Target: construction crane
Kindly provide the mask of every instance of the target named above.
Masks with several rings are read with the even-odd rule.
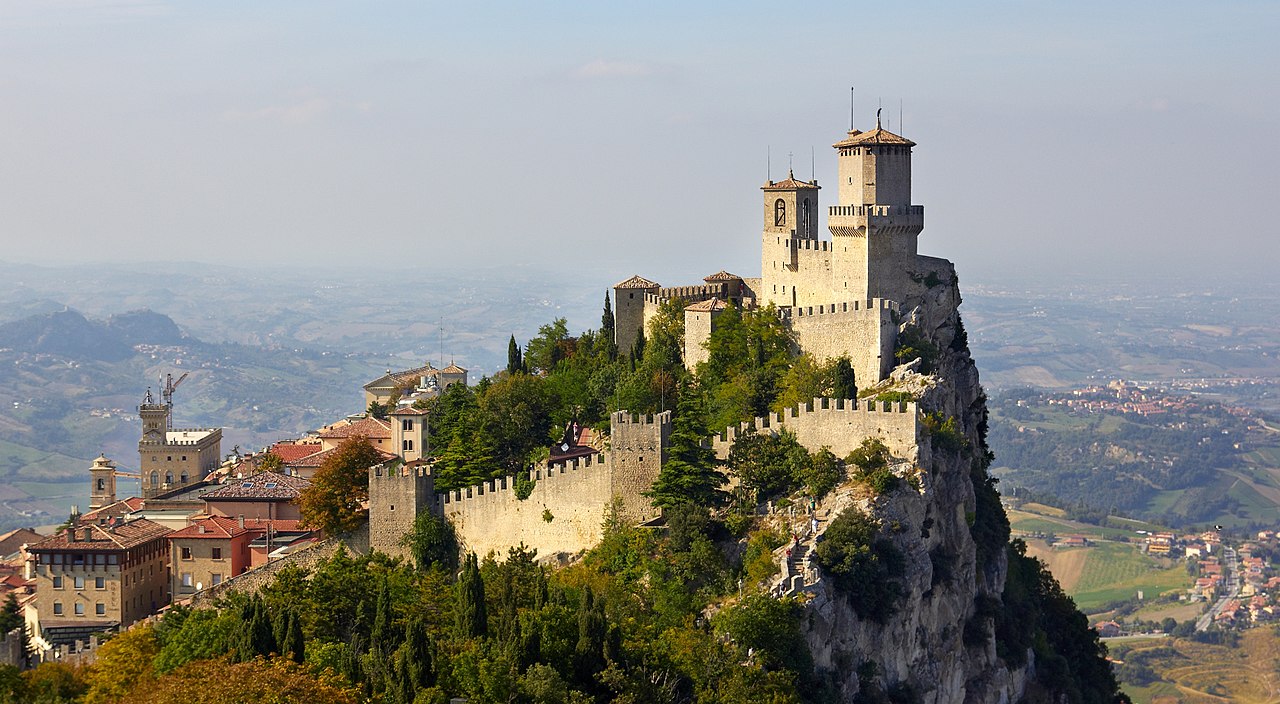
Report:
[[[172,407],[172,398],[174,392],[178,387],[188,376],[189,372],[183,374],[175,381],[172,374],[168,373],[162,381],[162,399],[165,404]]]

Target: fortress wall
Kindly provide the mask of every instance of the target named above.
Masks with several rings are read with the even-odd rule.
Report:
[[[736,437],[752,426],[759,432],[778,433],[783,427],[796,435],[798,441],[812,452],[826,446],[837,456],[842,458],[860,445],[865,438],[875,437],[884,442],[893,455],[914,461],[918,459],[919,426],[917,405],[913,402],[879,402],[864,399],[859,401],[845,399],[815,398],[812,402],[733,427],[712,438],[712,447],[721,460],[725,460]]]
[[[897,329],[892,317],[897,308],[891,301],[873,299],[869,301],[797,307],[783,314],[796,334],[800,349],[822,360],[848,356],[855,371],[855,378],[860,388],[868,386],[888,376],[894,365],[893,353]]]
[[[762,279],[757,291],[761,304],[772,302],[779,306],[789,306],[799,304],[812,305],[832,299],[831,241],[791,238],[766,232],[762,246]]]
[[[621,499],[623,518],[633,522],[640,522],[654,517],[658,514],[644,494],[654,483],[666,459],[672,425],[672,413],[668,411],[649,416],[639,416],[624,411],[611,414],[610,460],[611,464],[611,481],[610,494]]]
[[[504,478],[439,497],[438,507],[453,525],[462,548],[482,556],[492,551],[504,555],[508,548],[521,543],[537,550],[540,557],[560,553],[575,553],[595,545],[602,536],[602,523],[612,498],[610,465],[602,454],[565,463],[539,466],[529,472],[536,483],[531,495],[523,501],[517,498],[513,486]],[[545,520],[545,511],[550,513],[551,521]]]

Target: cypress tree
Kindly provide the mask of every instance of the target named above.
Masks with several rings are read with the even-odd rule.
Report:
[[[512,375],[525,370],[521,348],[515,340],[514,335],[509,339],[508,352],[507,372]]]
[[[834,369],[834,376],[832,393],[835,398],[852,399],[857,399],[858,390],[856,384],[855,373],[848,358],[842,357],[836,361]]]
[[[593,690],[596,686],[595,674],[604,669],[604,646],[607,633],[607,621],[605,616],[603,599],[595,599],[592,589],[588,585],[583,591],[578,611],[578,639],[575,647],[574,660],[574,674],[579,683]]]
[[[281,654],[291,658],[295,663],[302,664],[305,660],[305,640],[301,624],[301,615],[295,610],[290,610],[286,635],[281,644]]]
[[[455,626],[458,633],[462,638],[481,637],[487,634],[487,615],[485,603],[485,593],[483,579],[480,573],[476,553],[469,553],[461,575],[456,585],[455,616]]]

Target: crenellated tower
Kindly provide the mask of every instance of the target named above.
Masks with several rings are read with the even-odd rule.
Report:
[[[837,290],[853,292],[855,301],[880,298],[902,302],[909,285],[908,274],[915,266],[918,236],[924,225],[924,208],[911,203],[911,151],[916,143],[882,128],[878,115],[876,128],[868,132],[851,131],[846,138],[832,145],[838,152],[838,203],[828,208],[828,226],[833,236],[832,249],[838,253],[833,262],[833,285]]]
[[[423,461],[402,463],[397,460],[369,468],[369,527],[371,548],[395,556],[409,557],[409,552],[401,543],[404,536],[412,530],[417,516],[422,511],[436,512],[436,502],[431,468]]]
[[[807,182],[795,179],[790,171],[787,179],[777,182],[770,180],[761,187],[763,193],[762,282],[761,301],[766,304],[772,302],[779,306],[793,306],[817,296],[824,300],[829,297],[828,280],[813,277],[809,269],[816,265],[821,266],[820,260],[829,259],[829,253],[818,238],[818,196],[820,188],[816,180]]]

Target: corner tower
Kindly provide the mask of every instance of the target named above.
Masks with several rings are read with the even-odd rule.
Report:
[[[768,181],[761,188],[763,195],[762,280],[760,296],[763,303],[773,303],[779,306],[792,306],[811,296],[820,294],[827,299],[829,292],[826,282],[814,276],[815,252],[823,259],[827,253],[823,243],[818,240],[818,193],[820,189],[816,180],[808,182],[795,179],[790,171],[787,179],[778,182]]]
[[[876,128],[868,132],[851,131],[846,138],[832,145],[838,152],[838,203],[829,207],[828,225],[833,237],[832,249],[840,254],[833,264],[833,287],[850,291],[853,298],[863,300],[879,298],[901,301],[909,283],[908,272],[914,265],[917,249],[917,238],[924,225],[924,207],[911,204],[911,154],[914,142],[882,128],[878,116]]]
[[[656,283],[636,275],[614,286],[615,342],[619,355],[629,354],[645,325],[645,314],[646,296],[659,294],[660,286]]]

